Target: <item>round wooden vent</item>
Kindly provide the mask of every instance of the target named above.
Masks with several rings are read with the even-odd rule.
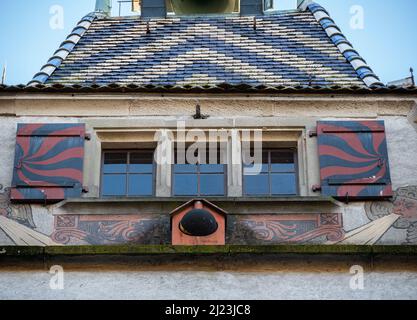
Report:
[[[187,235],[192,236],[208,236],[216,232],[218,228],[218,224],[215,218],[211,213],[206,210],[202,209],[193,209],[186,214],[185,214],[180,223],[179,227],[182,232]]]

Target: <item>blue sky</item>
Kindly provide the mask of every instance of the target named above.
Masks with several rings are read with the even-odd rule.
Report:
[[[414,67],[417,74],[417,0],[316,0],[325,7],[350,41],[385,83],[389,81],[400,79],[409,76],[409,67]],[[95,0],[0,0],[0,68],[7,62],[7,73],[6,84],[12,84],[27,83],[55,51],[80,19],[86,14],[94,10]],[[364,29],[352,29],[350,24],[352,17],[350,10],[355,5],[362,5],[364,12]],[[64,9],[63,29],[53,29],[50,25],[51,15],[50,10],[53,5],[59,5]],[[294,5],[297,0],[280,0],[279,5],[286,9]],[[114,4],[114,14],[118,12],[117,0],[113,0]]]

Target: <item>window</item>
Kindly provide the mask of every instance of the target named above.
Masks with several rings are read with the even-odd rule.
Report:
[[[102,180],[102,189],[101,194],[106,197],[123,196],[133,197],[146,196],[152,196],[154,193],[154,163],[153,150],[145,150],[141,151],[128,152],[114,151],[106,151],[103,155]]]
[[[259,170],[253,170],[258,168],[253,165],[255,164],[245,164],[245,159],[249,159],[250,155],[253,155],[253,150],[248,156],[247,151],[244,151],[243,177],[243,192],[245,196],[273,196],[296,195],[298,194],[297,181],[297,175],[296,154],[295,150],[287,149],[274,149],[270,150],[262,150],[262,162],[259,166]]]
[[[175,152],[175,163],[173,167],[173,196],[225,196],[226,192],[226,168],[225,161],[221,161],[221,152],[217,149],[217,161],[209,161],[209,153],[207,150],[205,158],[199,157],[199,161],[195,164],[191,164],[187,161],[183,164],[179,163],[178,158],[178,151]]]
[[[224,14],[239,13],[240,7],[240,0],[216,0],[206,1],[184,0],[166,0],[167,13],[171,15],[201,15],[220,14]]]

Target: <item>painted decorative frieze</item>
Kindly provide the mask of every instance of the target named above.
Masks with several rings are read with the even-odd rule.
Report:
[[[408,186],[396,189],[392,201],[364,202],[352,219],[352,212],[346,209],[349,205],[340,208],[340,213],[260,214],[255,212],[251,214],[226,214],[226,244],[255,245],[296,244],[349,244],[366,245],[389,244],[417,244],[417,186]],[[169,213],[100,214],[88,214],[88,207],[84,214],[67,214],[53,215],[53,210],[47,206],[10,203],[10,188],[0,187],[0,245],[37,246],[137,244],[148,245],[171,244],[171,223]],[[346,219],[361,221],[352,229],[348,229],[344,223]],[[119,207],[115,212],[121,211]]]
[[[130,215],[65,215],[55,217],[55,230],[51,237],[55,242],[67,245],[89,245],[134,244],[165,244],[169,243],[169,220],[162,216]]]
[[[304,243],[315,240],[322,242],[325,240],[339,240],[343,239],[344,234],[341,214],[294,214],[290,215],[261,215],[239,216],[235,217],[229,228],[230,244],[261,244]]]

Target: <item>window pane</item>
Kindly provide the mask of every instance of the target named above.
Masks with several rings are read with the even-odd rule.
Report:
[[[105,153],[104,156],[104,165],[103,172],[106,173],[125,173],[127,169],[127,153]]]
[[[174,155],[174,173],[197,173],[197,164],[195,163],[191,164],[187,161],[186,156],[186,152],[182,152],[178,150],[175,150]]]
[[[271,151],[271,171],[274,172],[295,172],[294,153],[292,152],[277,151],[273,151],[272,153]]]
[[[102,194],[105,196],[122,196],[126,195],[126,175],[114,174],[110,174],[112,175],[104,175],[103,178],[103,183]]]
[[[201,165],[200,166],[200,172],[203,173],[224,173],[225,169],[223,164],[203,164]]]
[[[216,195],[221,196],[225,195],[225,181],[224,174],[204,174],[200,175],[200,195],[214,196]]]
[[[244,176],[244,193],[247,195],[269,195],[269,178],[268,174],[262,174],[258,175],[254,175]]]
[[[144,152],[142,153],[131,153],[130,156],[129,172],[134,173],[153,173],[153,152]]]
[[[129,192],[128,196],[152,196],[153,194],[153,175],[151,174],[136,174],[132,175],[133,174],[129,175],[129,189],[128,187]]]
[[[174,167],[174,173],[197,173],[197,165],[183,164],[175,164]]]
[[[262,173],[268,173],[268,164],[253,164],[251,165],[244,165],[244,175],[258,175]]]
[[[174,177],[174,195],[181,196],[196,195],[198,194],[197,181],[197,175],[195,174],[175,174]]]
[[[243,164],[244,170],[244,174],[252,174],[267,173],[268,171],[269,163],[268,165],[269,157],[268,152],[266,151],[262,152],[261,159],[254,158],[255,162],[256,163],[245,163],[245,161],[249,161],[249,155],[253,157],[255,157],[254,149],[253,151],[252,149],[250,155],[248,151],[244,151]]]
[[[271,184],[272,194],[275,195],[294,195],[297,193],[296,182],[296,178],[295,174],[272,174],[271,177]]]
[[[210,149],[210,145],[208,145],[206,151],[205,160],[204,158],[200,158],[200,172],[203,173],[224,173],[225,167],[226,159],[223,159],[226,155],[227,154],[220,149]]]

